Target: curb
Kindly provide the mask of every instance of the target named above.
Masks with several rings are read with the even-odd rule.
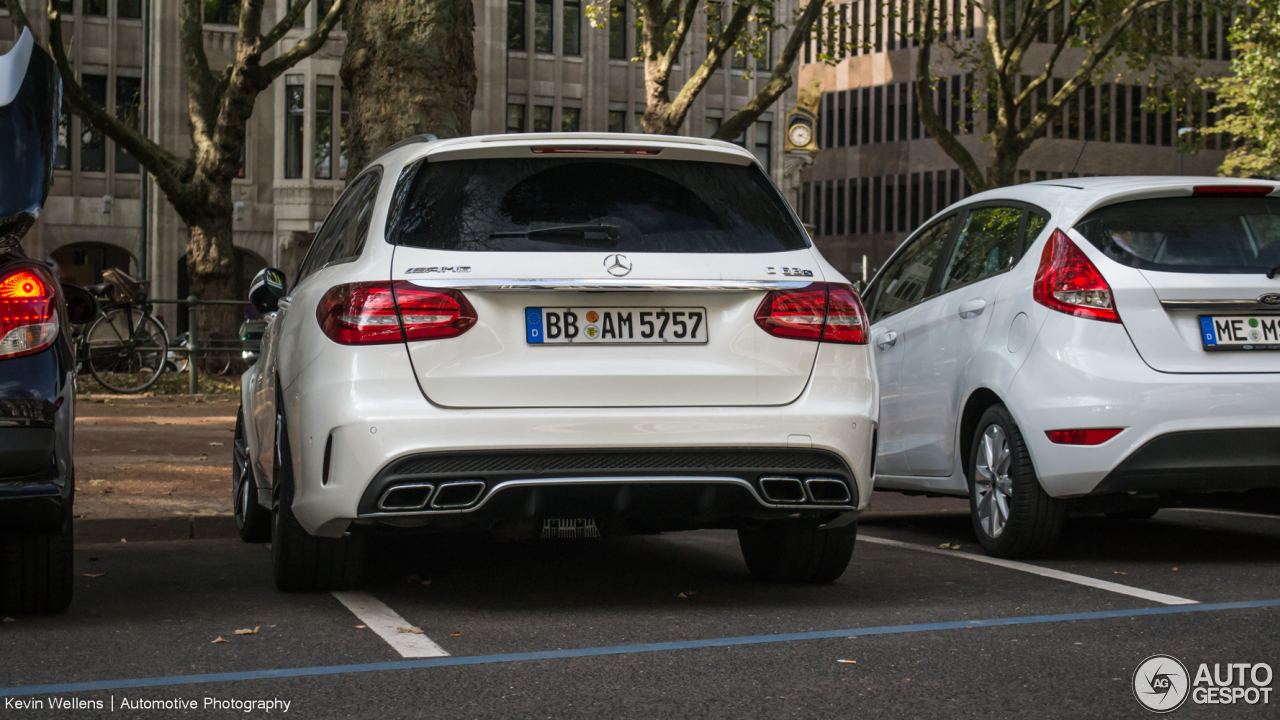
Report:
[[[123,540],[128,542],[227,539],[239,537],[234,519],[231,515],[219,516],[183,516],[160,518],[82,518],[73,520],[76,543],[118,543]]]

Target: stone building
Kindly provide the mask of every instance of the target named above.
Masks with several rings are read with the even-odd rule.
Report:
[[[534,131],[637,131],[644,106],[643,63],[631,61],[636,52],[635,9],[620,0],[613,2],[603,27],[591,27],[582,0],[476,0],[475,44],[479,83],[471,129],[477,134]],[[234,183],[236,251],[244,279],[269,263],[291,272],[299,263],[317,228],[345,185],[345,162],[342,143],[348,101],[339,76],[345,36],[340,25],[322,50],[297,65],[260,96],[248,127],[243,172]],[[55,259],[64,277],[78,283],[98,282],[105,268],[117,267],[151,278],[154,298],[186,296],[185,226],[151,182],[145,187],[137,161],[78,118],[68,114],[62,122],[55,184],[42,217],[23,243],[29,255]],[[189,143],[186,97],[180,53],[177,0],[62,0],[64,36],[77,75],[89,93],[118,116],[145,128],[150,138],[183,155]],[[731,55],[695,103],[682,130],[685,134],[708,135],[755,93],[787,41],[786,30],[775,31],[766,60]],[[793,88],[737,142],[754,151],[779,185],[794,190],[795,175],[783,176],[782,115],[796,102]],[[212,67],[222,67],[234,57],[239,0],[202,0],[205,16],[204,46]],[[700,13],[675,76],[676,87],[705,54],[705,14]],[[22,0],[39,39],[46,37],[43,0]],[[324,0],[315,0],[303,23],[284,40],[286,46],[312,31]],[[0,53],[9,50],[17,35],[0,7]],[[268,0],[263,23],[268,27],[287,10],[287,0]],[[172,304],[157,311],[175,317]]]
[[[829,0],[823,21],[801,56],[800,86],[820,80],[822,95],[817,133],[821,148],[813,165],[801,173],[798,206],[803,219],[814,226],[814,239],[826,258],[853,279],[868,278],[909,233],[941,208],[971,193],[957,165],[928,136],[917,114],[915,84],[918,44],[901,36],[915,31],[911,0]],[[1207,136],[1203,151],[1179,156],[1177,130],[1211,125],[1213,97],[1204,95],[1180,110],[1149,112],[1142,105],[1148,93],[1162,90],[1148,87],[1149,76],[1121,66],[1110,71],[1106,82],[1083,88],[1020,160],[1018,183],[1094,175],[1176,175],[1214,175],[1224,158],[1227,139]],[[1208,14],[1197,0],[1176,0],[1161,11],[1160,31],[1174,33],[1191,48],[1186,57],[1174,59],[1205,77],[1227,74],[1230,56],[1226,41],[1230,19]],[[974,103],[974,76],[941,52],[935,52],[934,73],[942,78],[934,101],[942,119],[983,168],[990,166],[989,144],[983,144],[988,109],[984,103]],[[967,0],[940,3],[947,10],[946,30],[953,40],[981,42],[987,29],[981,11]],[[1067,48],[1055,67],[1054,91],[1079,67],[1084,50]],[[1052,45],[1034,42],[1022,66],[1035,73],[1044,67]],[[845,47],[834,64],[817,61],[825,42],[827,49]]]

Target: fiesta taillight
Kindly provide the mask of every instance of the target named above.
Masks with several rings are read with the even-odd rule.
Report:
[[[798,289],[774,290],[767,294],[755,312],[755,319],[758,326],[771,335],[784,338],[847,344],[866,344],[869,325],[866,314],[856,290],[851,285],[817,282]]]
[[[317,307],[317,319],[325,335],[336,342],[348,345],[385,344],[416,340],[440,339],[458,336],[470,329],[477,320],[475,309],[461,292],[453,289],[424,288],[407,281],[386,282],[381,281],[344,284],[330,288]]]
[[[1055,229],[1044,249],[1033,286],[1033,300],[1052,309],[1075,316],[1117,323],[1122,322],[1115,307],[1112,290],[1102,274],[1077,245],[1061,229]]]
[[[1084,429],[1067,429],[1046,431],[1047,439],[1056,444],[1068,445],[1091,446],[1102,444],[1122,432],[1123,428],[1088,428]]]
[[[49,347],[55,340],[58,329],[55,287],[52,278],[39,269],[32,268],[21,270],[0,278],[0,359],[7,359],[35,353]]]

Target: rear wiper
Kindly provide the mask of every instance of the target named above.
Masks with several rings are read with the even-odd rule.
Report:
[[[1268,279],[1274,279],[1277,272],[1280,272],[1280,263],[1277,263],[1270,268],[1266,273]]]
[[[572,224],[517,231],[506,231],[491,233],[489,238],[512,237],[530,237],[544,235],[578,236],[585,240],[616,240],[619,235],[620,227],[616,225],[600,224]]]

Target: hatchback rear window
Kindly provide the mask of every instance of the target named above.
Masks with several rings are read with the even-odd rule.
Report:
[[[1171,272],[1228,274],[1265,272],[1280,262],[1280,198],[1212,198],[1180,197],[1131,201],[1104,207],[1091,213],[1075,226],[1078,231],[1113,260],[1135,268]]]
[[[393,200],[386,237],[392,244],[439,250],[512,252],[610,251],[684,253],[766,253],[808,248],[807,238],[778,191],[758,167],[705,162],[616,159],[522,158],[434,162],[420,162],[416,170],[403,174]]]

